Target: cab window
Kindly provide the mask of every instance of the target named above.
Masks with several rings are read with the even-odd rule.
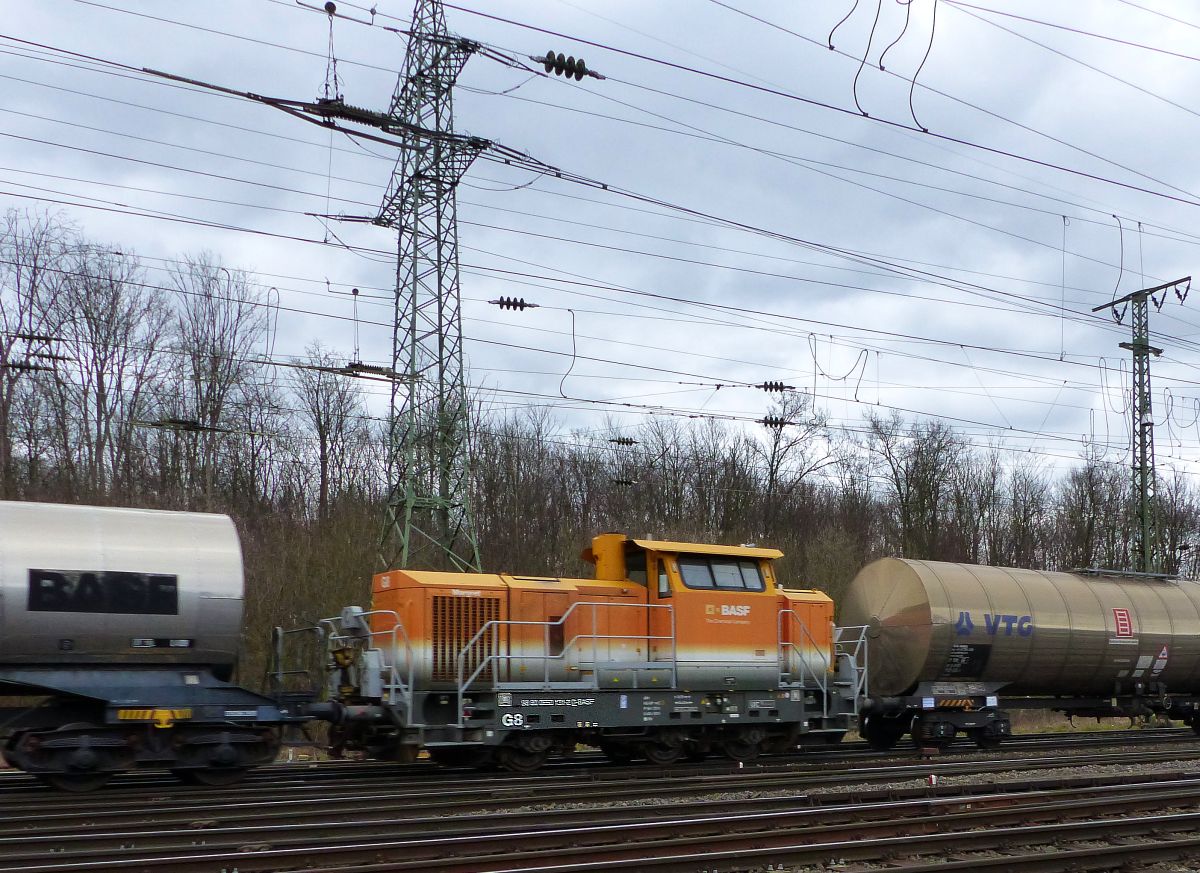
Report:
[[[703,558],[695,558],[681,557],[678,562],[681,575],[685,586],[694,589],[710,589],[714,587],[714,583],[708,560]]]
[[[647,559],[646,552],[640,549],[627,550],[625,556],[627,577],[630,581],[643,586],[648,585],[647,574]]]
[[[666,561],[664,560],[658,560],[658,571],[657,592],[659,598],[666,598],[671,596],[671,592]]]
[[[679,564],[684,583],[687,587],[695,589],[711,589],[760,592],[765,590],[765,583],[758,563],[754,561],[717,557],[708,558],[698,557],[680,558]]]

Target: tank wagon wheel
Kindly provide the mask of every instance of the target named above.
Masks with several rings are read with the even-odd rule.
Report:
[[[896,719],[886,719],[879,716],[868,716],[863,719],[861,734],[872,750],[881,752],[892,751],[903,736],[907,728],[906,724]]]
[[[246,775],[247,770],[243,768],[177,768],[169,771],[182,782],[186,784],[214,787],[228,786],[242,781]]]
[[[89,748],[80,748],[72,751],[60,750],[50,759],[64,768],[58,772],[32,773],[42,783],[59,790],[77,793],[93,791],[107,784],[114,774],[112,770],[97,769],[105,763],[105,753]],[[64,724],[53,731],[38,735],[43,740],[53,740],[56,734],[64,734],[76,731],[102,730],[92,723],[84,722]],[[24,733],[13,738],[10,744],[15,748]]]
[[[975,740],[977,748],[984,751],[995,751],[1001,749],[1002,741],[1000,737],[988,737],[981,735],[976,735]]]
[[[765,730],[757,726],[742,728],[735,733],[725,738],[721,743],[721,749],[724,754],[731,759],[740,762],[746,762],[756,759],[762,751],[767,738]]]
[[[943,751],[954,742],[955,736],[941,737],[926,737],[918,727],[914,726],[911,735],[913,743],[916,748],[929,748]]]
[[[48,786],[65,792],[80,793],[89,792],[103,787],[111,779],[112,773],[95,773],[77,774],[55,773],[38,773],[33,774],[37,780]]]
[[[746,762],[754,760],[759,756],[760,748],[758,744],[739,738],[724,741],[721,745],[722,752],[730,759],[740,762]]]
[[[530,751],[513,746],[500,746],[496,751],[496,762],[501,768],[510,772],[521,773],[530,773],[540,769],[547,759],[547,751]]]

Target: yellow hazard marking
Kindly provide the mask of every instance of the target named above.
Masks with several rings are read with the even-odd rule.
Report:
[[[144,709],[120,709],[117,713],[118,720],[131,721],[146,721],[153,722],[156,728],[170,728],[175,721],[188,720],[193,717],[192,708],[186,708],[171,709],[165,708],[146,708]]]
[[[969,709],[973,708],[974,704],[973,700],[969,698],[951,698],[949,699],[943,699],[938,701],[938,706],[946,708],[954,708]]]

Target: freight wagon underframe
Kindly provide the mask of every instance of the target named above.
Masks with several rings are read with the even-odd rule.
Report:
[[[1200,695],[1169,693],[1165,687],[1151,685],[1133,691],[1117,687],[1108,697],[1088,696],[1073,697],[1003,696],[1000,685],[972,683],[971,687],[947,687],[945,683],[924,683],[914,694],[900,697],[865,697],[860,708],[862,736],[877,750],[891,749],[907,734],[920,747],[945,748],[957,738],[970,738],[983,749],[997,749],[1004,739],[1011,736],[1011,711],[1061,712],[1068,718],[1128,718],[1132,721],[1158,717],[1181,721],[1200,735]]]
[[[162,767],[187,781],[220,786],[240,780],[248,769],[273,761],[279,747],[277,729],[284,724],[304,720],[291,715],[278,702],[214,677],[206,667],[98,665],[74,668],[34,664],[0,667],[0,734],[6,761],[57,788],[76,791],[97,788],[119,772],[139,767]]]

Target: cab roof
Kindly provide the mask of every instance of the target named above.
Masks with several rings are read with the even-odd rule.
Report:
[[[777,549],[742,546],[735,546],[638,539],[629,538],[629,541],[642,548],[653,551],[661,552],[703,554],[716,554],[734,557],[777,559],[783,557],[783,553]]]

